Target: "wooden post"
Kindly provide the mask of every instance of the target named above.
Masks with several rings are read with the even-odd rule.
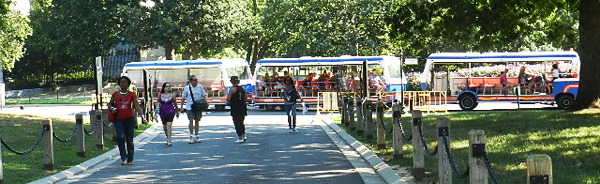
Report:
[[[347,109],[349,117],[349,126],[350,130],[355,130],[356,128],[354,112],[355,113],[354,107],[355,101],[354,103],[355,98],[353,96],[349,98],[348,109]]]
[[[470,179],[470,183],[487,184],[489,176],[487,171],[483,157],[485,150],[485,136],[483,130],[471,130],[469,133],[469,141],[470,145],[469,152],[470,153],[469,162],[470,174],[469,172]]]
[[[401,158],[403,157],[403,153],[402,149],[404,142],[404,141],[400,127],[399,123],[401,122],[401,106],[398,102],[392,106],[393,116],[393,156],[396,158]]]
[[[76,132],[77,140],[77,156],[84,157],[85,157],[85,134],[84,130],[83,123],[82,115],[78,113],[77,115],[76,113],[76,124],[77,128]]]
[[[452,171],[450,165],[448,154],[446,151],[446,145],[443,138],[446,137],[448,141],[448,147],[450,143],[449,128],[450,122],[448,118],[444,117],[437,117],[438,137],[438,152],[437,154],[438,158],[438,162],[439,184],[452,184]]]
[[[95,110],[95,112],[93,116],[94,121],[93,121],[96,128],[97,143],[96,145],[98,149],[103,150],[104,148],[104,128],[102,118],[102,111],[100,110]],[[92,117],[91,113],[90,116]]]
[[[359,135],[364,133],[364,117],[363,112],[362,114],[364,107],[363,109],[362,103],[363,103],[362,99],[357,99],[356,103],[357,113],[357,119],[356,130]]]
[[[44,148],[45,152],[44,157],[44,168],[47,170],[53,170],[54,157],[53,152],[53,133],[52,120],[53,119],[49,118],[47,120],[43,122],[43,127],[46,132],[45,132],[43,140],[44,144]]]
[[[549,156],[545,154],[540,154],[536,155],[531,155],[527,160],[527,184],[533,184],[544,183],[553,184],[552,169],[552,162],[550,156]]]
[[[1,142],[0,143],[0,184],[4,184],[3,169],[2,153],[2,146],[3,146]]]
[[[369,139],[373,139],[374,137],[374,128],[375,130],[374,124],[374,120],[373,120],[371,108],[373,104],[372,103],[372,102],[367,100],[367,102],[365,103],[369,104],[365,106],[365,113],[364,113],[366,117],[366,138]]]
[[[386,141],[385,136],[386,132],[383,126],[384,120],[383,121],[384,116],[383,107],[384,105],[382,100],[380,98],[377,103],[376,109],[377,123],[377,147],[380,149],[385,149],[386,147]]]
[[[413,156],[413,168],[412,172],[413,176],[417,177],[424,176],[425,172],[424,167],[424,148],[421,142],[420,136],[418,132],[420,127],[422,123],[422,112],[420,111],[412,111],[413,127],[412,134]]]
[[[348,99],[346,95],[342,96],[342,104],[340,110],[341,118],[341,122],[344,126],[348,127],[349,121],[348,121],[346,108],[347,108]],[[338,100],[340,99],[335,99]]]

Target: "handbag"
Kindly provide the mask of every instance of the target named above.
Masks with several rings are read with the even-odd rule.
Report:
[[[191,108],[192,108],[192,111],[202,111],[207,109],[209,105],[208,104],[204,99],[200,99],[199,101],[195,101],[194,98],[192,89],[190,84],[189,88],[190,90],[190,94],[192,98],[192,102],[193,101]]]
[[[107,116],[108,122],[114,123],[116,119],[117,114],[116,107],[115,110],[108,110],[108,112]]]

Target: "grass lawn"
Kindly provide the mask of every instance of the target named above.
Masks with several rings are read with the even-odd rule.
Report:
[[[44,164],[43,158],[44,151],[42,142],[32,153],[25,155],[17,155],[2,147],[2,156],[4,179],[4,183],[27,183],[60,172],[104,153],[112,149],[116,146],[116,142],[112,142],[112,136],[105,136],[105,147],[102,151],[96,148],[95,134],[92,136],[86,136],[86,158],[77,156],[76,135],[68,142],[64,143],[54,139],[54,170],[50,171],[44,169]],[[23,152],[31,148],[41,135],[42,131],[42,123],[46,118],[35,116],[25,115],[0,114],[0,138],[6,142],[11,147],[19,152]],[[69,136],[75,127],[75,119],[53,119],[53,129],[55,133],[59,138],[64,139]],[[138,135],[151,125],[140,125],[134,134]],[[84,117],[84,126],[90,132],[89,118]]]
[[[68,97],[60,96],[57,100],[56,96],[47,96],[43,97],[21,98],[10,98],[6,99],[6,104],[8,105],[29,104],[92,104],[92,101],[90,97]]]
[[[439,114],[425,115],[423,119],[423,134],[430,148],[437,145],[437,137],[436,118],[442,116],[450,119],[451,152],[460,172],[464,172],[468,165],[468,131],[473,130],[484,130],[486,137],[486,151],[499,182],[504,184],[515,183],[527,183],[526,160],[529,156],[536,154],[548,154],[552,160],[554,183],[562,183],[585,184],[600,183],[600,140],[600,109],[593,109],[576,112],[567,112],[555,110],[525,111],[464,112],[447,114]],[[376,149],[376,139],[368,139],[342,126],[341,127],[378,154],[385,161],[390,165],[412,168],[412,144],[407,142],[403,148],[405,158],[392,158],[392,133],[386,135],[388,149]],[[437,156],[425,155],[425,164],[426,176],[421,180],[438,180],[437,165]],[[402,125],[409,136],[412,129],[411,117],[402,117]],[[468,184],[469,178],[458,178],[454,176],[453,183]],[[384,119],[387,127],[391,127],[391,115],[389,112]],[[338,116],[336,123],[340,121]],[[493,183],[491,178],[488,182]]]

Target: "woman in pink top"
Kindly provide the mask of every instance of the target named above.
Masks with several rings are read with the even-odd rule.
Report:
[[[133,163],[134,149],[133,140],[135,121],[136,123],[133,111],[134,108],[139,114],[144,114],[139,106],[137,96],[135,93],[128,91],[131,81],[127,76],[123,76],[117,80],[121,90],[113,93],[108,105],[112,111],[116,111],[115,125],[117,136],[117,141],[120,154],[122,163],[120,164],[125,165],[125,164],[132,165]],[[146,120],[143,116],[142,120],[145,124]],[[125,143],[127,143],[127,147],[125,147]]]

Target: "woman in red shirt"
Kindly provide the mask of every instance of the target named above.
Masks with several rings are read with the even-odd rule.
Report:
[[[116,115],[114,124],[116,129],[118,146],[121,158],[121,164],[124,165],[126,164],[131,165],[133,164],[134,149],[133,140],[134,133],[135,119],[133,112],[134,108],[139,114],[143,114],[139,106],[136,94],[127,90],[132,81],[127,77],[123,76],[117,80],[121,90],[113,93],[109,102],[108,105],[111,111],[116,111]],[[143,116],[141,121],[146,122],[146,120]],[[127,147],[125,147],[125,143],[127,143]]]

